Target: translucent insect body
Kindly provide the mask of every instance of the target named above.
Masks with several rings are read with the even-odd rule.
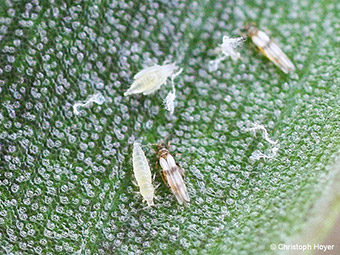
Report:
[[[153,201],[154,197],[154,188],[152,184],[152,180],[150,168],[148,162],[142,149],[140,145],[140,144],[135,142],[133,146],[133,169],[136,180],[140,189],[140,192],[145,201],[147,202],[148,206],[152,206],[154,205]]]
[[[158,146],[157,144],[159,162],[161,166],[163,172],[163,176],[165,181],[169,185],[172,192],[175,196],[179,204],[188,203],[190,202],[190,200],[185,183],[184,184],[183,175],[184,171],[179,167],[176,164],[174,159],[167,149],[164,144],[159,144]]]
[[[145,95],[151,94],[157,90],[166,82],[167,78],[173,75],[178,68],[174,63],[159,66],[161,65],[155,65],[144,69],[137,73],[134,77],[134,81],[131,86],[124,94],[125,96],[133,94],[142,93]]]
[[[279,46],[270,39],[269,36],[262,31],[253,26],[247,26],[246,28],[249,36],[250,36],[253,42],[258,48],[262,54],[263,54],[277,66],[285,73],[287,73],[291,72],[295,70],[295,66],[294,65],[285,54],[279,47]]]

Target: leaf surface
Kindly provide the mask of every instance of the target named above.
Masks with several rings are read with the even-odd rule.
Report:
[[[1,1],[0,8],[0,222],[0,251],[11,254],[275,254],[270,245],[288,242],[302,236],[319,202],[332,194],[332,182],[338,174],[339,138],[339,33],[338,14],[340,6],[332,1],[160,1],[80,1]],[[241,60],[224,59],[216,72],[208,72],[208,62],[216,58],[213,50],[222,43],[222,36],[238,37],[242,26],[251,21],[272,37],[298,68],[295,74],[285,75],[256,50],[249,40],[240,48]],[[122,96],[132,83],[134,75],[142,69],[166,61],[176,62],[185,71],[175,80],[177,93],[175,113],[172,117],[164,108],[163,101],[170,89],[170,82],[152,95]],[[185,179],[192,202],[188,207],[180,206],[161,179],[153,143],[171,141],[171,151],[177,162],[185,171]],[[156,207],[147,208],[132,181],[132,142],[141,140],[158,185]],[[73,105],[98,92],[105,96],[105,103],[82,108],[79,116],[73,115]],[[265,125],[270,139],[277,141],[277,154],[273,153],[273,145],[264,140],[262,130],[255,134],[247,130],[254,124]],[[271,158],[254,160],[259,153],[274,156]],[[340,209],[330,201],[327,205],[336,213]]]

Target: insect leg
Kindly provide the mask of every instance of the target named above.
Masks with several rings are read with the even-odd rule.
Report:
[[[162,179],[167,186],[169,186],[166,173],[164,172],[166,171],[162,171],[161,175]]]
[[[137,188],[138,186],[138,185],[135,180],[132,180],[133,186],[134,184]]]
[[[146,206],[144,207],[136,210],[139,211],[144,210],[152,207],[150,206]]]
[[[160,182],[159,184],[158,184],[154,187],[155,191],[160,185]]]

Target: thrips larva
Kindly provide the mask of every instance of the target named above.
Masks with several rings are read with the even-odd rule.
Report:
[[[133,161],[133,169],[136,180],[140,189],[140,192],[145,201],[147,202],[148,206],[152,206],[154,205],[153,201],[154,197],[154,188],[152,184],[152,180],[150,168],[148,162],[144,153],[139,143],[135,142],[133,146],[133,153],[132,157]]]
[[[190,202],[190,200],[185,183],[184,184],[183,176],[184,172],[181,168],[177,166],[173,157],[169,152],[169,151],[164,144],[158,144],[157,146],[158,150],[158,154],[159,162],[161,166],[165,182],[169,185],[172,192],[175,196],[179,204],[188,203]]]
[[[175,72],[178,68],[175,63],[170,64],[160,65],[155,65],[144,69],[137,73],[134,77],[134,81],[131,86],[124,94],[125,96],[133,94],[142,93],[145,95],[151,94],[157,90],[166,82],[167,78],[175,74]]]
[[[246,28],[248,34],[251,38],[253,42],[258,48],[262,54],[263,54],[277,66],[285,73],[287,73],[291,72],[295,70],[295,66],[294,65],[276,43],[273,42],[268,35],[254,26],[250,25],[249,24]]]

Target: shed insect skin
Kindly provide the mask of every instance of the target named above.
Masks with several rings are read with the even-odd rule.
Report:
[[[150,207],[154,205],[153,198],[154,200],[154,192],[155,190],[152,184],[151,170],[150,169],[148,162],[144,153],[139,143],[135,142],[133,146],[133,168],[134,174],[138,184],[140,191],[141,194],[143,198],[147,203],[149,208]]]
[[[264,55],[270,60],[285,73],[287,74],[294,71],[295,70],[295,66],[294,65],[287,56],[271,38],[265,33],[254,26],[252,25],[247,25],[245,28],[249,37],[251,37],[251,38],[253,42],[258,48],[260,52]]]
[[[188,203],[190,202],[190,200],[185,183],[183,177],[184,172],[181,168],[177,166],[173,157],[170,153],[168,149],[166,148],[165,144],[157,144],[159,162],[162,168],[163,178],[166,183],[170,188],[172,192],[175,196],[179,204]]]
[[[171,63],[173,64],[157,65],[152,66],[144,69],[137,73],[134,77],[134,81],[131,86],[124,94],[125,97],[132,94],[143,93],[143,95],[148,95],[153,93],[159,89],[166,81],[168,77],[172,76],[178,68],[175,63]]]

